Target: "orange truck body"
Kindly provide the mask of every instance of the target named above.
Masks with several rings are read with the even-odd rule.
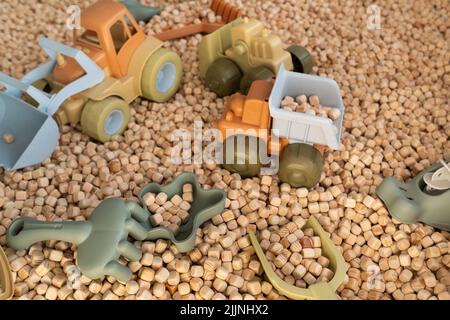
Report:
[[[217,127],[222,133],[223,140],[225,140],[230,136],[235,135],[240,133],[248,135],[253,135],[261,139],[267,143],[268,151],[272,154],[279,154],[285,146],[289,143],[287,139],[281,138],[277,140],[272,140],[271,129],[271,119],[268,100],[274,83],[262,80],[256,80],[251,86],[247,96],[237,93],[232,95],[222,117],[217,123]]]

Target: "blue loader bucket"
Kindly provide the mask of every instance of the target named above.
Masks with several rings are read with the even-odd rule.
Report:
[[[37,164],[49,158],[58,144],[59,138],[59,129],[57,124],[52,117],[40,111],[22,100],[4,93],[0,91],[0,167],[4,167],[8,171],[18,169]]]

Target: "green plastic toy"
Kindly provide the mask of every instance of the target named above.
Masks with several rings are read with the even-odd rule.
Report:
[[[307,288],[300,288],[286,282],[278,276],[276,272],[272,268],[271,264],[267,259],[259,242],[256,236],[253,232],[249,231],[249,237],[251,242],[260,261],[267,278],[273,286],[281,294],[291,299],[298,300],[308,299],[309,300],[337,300],[336,291],[344,281],[347,271],[349,267],[341,253],[335,245],[315,217],[311,216],[306,223],[305,227],[313,229],[315,234],[320,237],[322,244],[322,249],[325,255],[330,261],[330,267],[334,273],[333,278],[327,282],[321,281],[311,285]]]
[[[129,235],[133,238],[139,240],[170,239],[181,253],[194,249],[197,229],[205,222],[224,210],[226,196],[225,192],[219,189],[203,190],[193,173],[183,173],[167,186],[163,186],[153,183],[143,188],[139,196],[142,203],[142,197],[149,192],[165,192],[170,198],[176,194],[182,195],[183,184],[190,183],[193,187],[193,201],[188,222],[181,226],[179,232],[176,236],[168,229],[164,227],[153,227],[149,221],[150,213],[136,203],[118,199],[108,199],[104,201],[96,208],[87,221],[43,222],[27,217],[20,217],[13,221],[7,232],[8,245],[17,250],[24,250],[36,242],[50,240],[57,240],[70,242],[78,245],[77,262],[81,272],[92,279],[96,279],[110,275],[121,281],[126,281],[130,279],[132,274],[128,268],[117,261],[121,255],[132,262],[140,260],[142,253],[136,246],[127,240]]]
[[[146,236],[146,240],[163,239],[171,240],[173,244],[177,247],[180,252],[187,252],[193,249],[195,245],[196,231],[201,225],[223,211],[225,206],[226,194],[223,190],[218,189],[204,190],[200,185],[195,175],[191,173],[183,173],[177,177],[174,181],[165,186],[154,183],[148,185],[141,190],[139,194],[139,198],[142,204],[145,193],[155,193],[164,192],[170,198],[177,194],[182,196],[183,192],[183,185],[191,183],[193,190],[193,200],[189,214],[189,220],[179,228],[178,234],[176,235],[168,229],[163,227],[151,228]]]
[[[13,277],[9,263],[6,255],[1,246],[0,247],[0,300],[6,300],[10,299],[13,295],[14,291],[14,284]]]
[[[132,261],[139,261],[143,253],[136,246],[127,240],[129,233],[134,239],[144,240],[148,231],[145,227],[145,223],[148,219],[148,213],[137,204],[119,199],[107,199],[100,204],[91,215],[88,221],[43,222],[27,217],[21,217],[14,220],[7,232],[8,245],[17,250],[24,250],[36,242],[50,240],[57,240],[70,242],[78,245],[77,262],[81,272],[92,279],[97,279],[107,275],[111,275],[121,281],[126,281],[133,275],[128,268],[117,261],[120,255]]]
[[[402,183],[390,177],[387,178],[377,187],[376,192],[385,205],[392,216],[398,220],[404,223],[410,224],[418,222],[422,222],[443,230],[450,231],[450,171],[447,164],[442,163],[438,163],[424,170],[408,183]]]

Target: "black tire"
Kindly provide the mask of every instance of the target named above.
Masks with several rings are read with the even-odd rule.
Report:
[[[205,82],[209,89],[220,97],[227,96],[239,91],[240,82],[242,78],[242,73],[238,65],[229,59],[225,58],[220,58],[212,63],[212,64],[208,69],[206,75]]]
[[[238,173],[244,178],[248,178],[256,176],[259,174],[262,166],[259,156],[259,149],[264,145],[260,139],[254,136],[237,135],[228,137],[224,143],[224,152],[223,167],[232,173]],[[227,142],[232,142],[233,149],[227,149]],[[232,160],[227,162],[227,155]],[[252,148],[253,146],[257,146],[256,148]]]
[[[278,174],[280,181],[285,182],[294,187],[305,187],[310,188],[315,186],[320,180],[321,175],[324,162],[322,154],[314,147],[308,144],[294,143],[285,147],[281,154],[280,167]]]
[[[244,75],[241,80],[240,85],[240,89],[242,94],[247,95],[252,83],[257,80],[261,80],[270,81],[275,75],[270,69],[264,66],[259,66],[254,68]]]
[[[294,66],[294,71],[296,72],[310,74],[315,64],[312,56],[307,49],[301,46],[296,45],[292,45],[286,49],[291,55],[293,64]]]

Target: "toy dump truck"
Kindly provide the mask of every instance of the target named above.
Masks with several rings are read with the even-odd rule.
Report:
[[[268,153],[279,157],[279,167],[278,174],[280,181],[288,183],[295,187],[313,187],[320,181],[323,164],[322,150],[326,146],[332,149],[339,149],[344,111],[344,107],[337,83],[333,80],[321,77],[287,71],[282,64],[275,81],[258,80],[253,82],[247,96],[237,93],[232,96],[221,119],[218,123],[224,142],[224,168],[245,177],[252,177],[258,175],[262,167],[261,154]],[[339,119],[333,120],[324,117],[281,109],[281,102],[285,96],[295,97],[301,95],[309,96],[317,95],[323,105],[339,109],[340,113]]]
[[[79,34],[74,29],[74,47],[70,47],[45,38],[40,40],[40,45],[52,59],[28,73],[20,80],[16,80],[0,72],[0,83],[6,86],[6,91],[0,93],[0,165],[9,170],[21,168],[38,163],[48,158],[58,143],[59,131],[55,119],[60,125],[80,123],[83,131],[92,138],[101,142],[109,141],[113,135],[121,134],[126,128],[130,117],[129,103],[139,96],[158,102],[163,102],[171,98],[178,89],[182,72],[181,58],[175,53],[163,48],[163,42],[153,37],[147,37],[123,4],[110,0],[101,0],[85,10],[81,14],[81,26],[85,31]]]
[[[203,37],[199,45],[200,74],[211,91],[215,92],[219,97],[230,95],[240,90],[245,95],[254,80],[270,80],[278,71],[282,64],[287,70],[305,73],[310,73],[314,64],[313,58],[305,47],[294,45],[284,49],[280,38],[268,32],[264,27],[263,23],[255,19],[243,18],[237,18],[214,32]]]

